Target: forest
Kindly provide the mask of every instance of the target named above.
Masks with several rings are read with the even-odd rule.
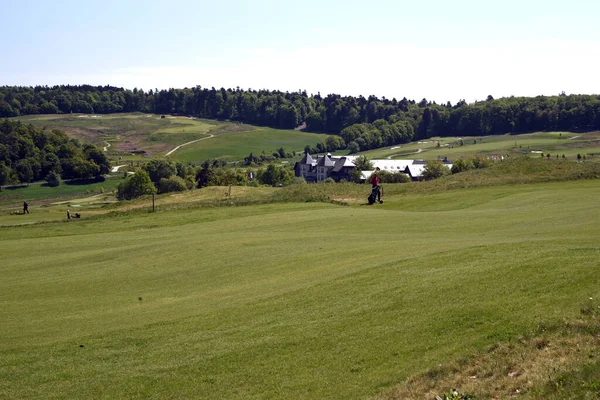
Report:
[[[0,124],[0,186],[10,184],[27,183],[46,179],[49,185],[54,186],[59,184],[59,178],[66,179],[79,179],[96,178],[101,179],[102,175],[110,173],[110,163],[101,148],[88,144],[81,144],[78,140],[69,138],[64,132],[57,130],[48,131],[36,128],[31,125],[26,125],[18,121],[4,119]]]
[[[440,104],[424,99],[417,101],[404,99],[352,96],[309,94],[305,91],[289,92],[263,90],[221,89],[196,87],[192,88],[161,90],[124,89],[119,87],[82,85],[78,86],[40,86],[32,87],[6,86],[0,87],[0,117],[13,117],[30,114],[143,112],[147,113],[189,115],[201,118],[228,120],[283,129],[292,129],[301,126],[307,131],[339,135],[339,140],[331,139],[312,150],[329,151],[347,148],[354,152],[438,136],[480,136],[541,131],[587,131],[600,129],[600,95],[567,95],[528,97],[509,97],[494,99],[491,95],[485,100],[469,104],[464,99],[455,104]]]

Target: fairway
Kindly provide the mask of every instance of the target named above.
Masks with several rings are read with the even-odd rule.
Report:
[[[535,157],[540,157],[539,152],[550,153],[553,159],[564,154],[567,159],[576,160],[577,154],[586,155],[591,160],[597,159],[600,154],[600,133],[592,132],[578,134],[567,132],[539,132],[530,134],[510,135],[500,135],[481,137],[468,137],[458,138],[454,137],[432,138],[400,145],[361,152],[372,159],[383,158],[392,158],[425,159],[429,160],[446,157],[451,160],[455,160],[460,157],[466,157],[478,155],[493,156],[516,155],[520,154]]]
[[[285,130],[219,121],[182,117],[165,116],[137,113],[125,113],[121,114],[89,115],[82,114],[66,115],[37,115],[18,117],[25,123],[30,123],[38,127],[63,130],[70,136],[103,147],[114,161],[120,157],[119,161],[140,161],[155,157],[164,156],[169,153],[171,158],[182,161],[195,162],[218,158],[230,161],[241,160],[252,152],[259,154],[264,151],[269,155],[281,147],[290,152],[302,152],[306,145],[313,147],[318,143],[326,141],[327,135],[310,133],[294,130]],[[178,146],[183,144],[187,145],[171,153]]]
[[[149,213],[118,214],[91,220],[0,229],[3,257],[0,266],[0,398],[229,398],[233,399],[302,398],[360,399],[373,396],[413,375],[558,320],[574,317],[588,297],[600,297],[599,207],[600,181],[595,180],[446,191],[432,197],[415,194],[391,196],[380,206],[340,206],[322,203],[280,203],[235,207],[195,208]]]
[[[193,162],[193,161],[217,158],[229,160],[240,160],[252,153],[258,155],[265,150],[269,155],[281,146],[288,152],[294,151],[301,153],[306,145],[313,147],[320,142],[324,142],[328,135],[276,129],[264,127],[253,127],[245,125],[240,127],[226,126],[210,131],[216,137],[209,140],[205,140],[185,146],[172,155],[174,159]]]

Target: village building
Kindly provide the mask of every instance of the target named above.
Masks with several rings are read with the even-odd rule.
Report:
[[[330,154],[313,157],[307,151],[301,160],[296,163],[294,168],[296,177],[302,177],[308,182],[321,182],[331,177],[336,183],[342,180],[351,181],[353,173],[356,167],[355,162],[357,156],[343,156],[335,157]],[[406,174],[412,181],[420,180],[422,176],[426,162],[425,160],[411,160],[375,159],[370,161],[373,167],[391,173],[401,173]],[[366,180],[375,171],[361,171],[362,180]],[[450,169],[453,164],[447,160],[442,161],[446,167]]]

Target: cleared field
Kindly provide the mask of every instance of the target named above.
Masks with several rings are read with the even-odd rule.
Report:
[[[157,156],[163,156],[178,146],[199,139],[206,139],[184,147],[171,154],[171,158],[184,161],[197,162],[217,158],[229,160],[241,160],[251,152],[258,153],[265,151],[269,154],[282,146],[289,152],[296,151],[301,152],[306,145],[314,146],[326,139],[326,135],[308,133],[292,130],[280,130],[226,122],[177,117],[133,113],[131,114],[84,115],[41,115],[18,117],[23,121],[41,127],[62,129],[71,136],[106,148],[108,155],[115,160],[121,157],[121,161],[139,161]],[[146,151],[146,158],[131,152]]]
[[[600,278],[598,236],[600,180],[449,190],[437,195],[403,194],[387,197],[383,206],[343,206],[320,203],[286,203],[233,207],[175,209],[152,214],[139,212],[87,220],[2,229],[0,235],[3,257],[0,267],[0,398],[307,398],[362,398],[373,396],[418,373],[553,322],[576,316],[583,303],[599,296]]]

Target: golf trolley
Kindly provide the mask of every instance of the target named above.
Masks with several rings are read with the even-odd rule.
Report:
[[[380,186],[374,186],[371,193],[368,198],[368,202],[370,206],[371,205],[375,203],[377,198],[380,191],[381,189],[381,195],[383,195],[383,191]],[[383,200],[379,200],[380,205],[382,202],[383,204]]]

